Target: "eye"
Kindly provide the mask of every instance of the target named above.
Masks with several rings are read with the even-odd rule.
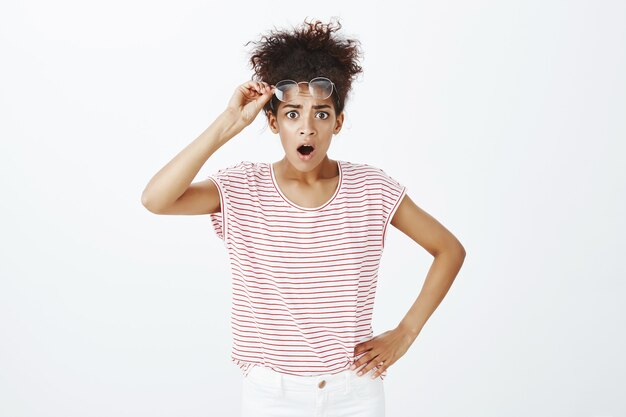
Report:
[[[323,120],[324,120],[328,119],[329,115],[329,113],[324,111],[319,111],[321,112],[316,113],[316,115],[322,115],[324,116],[320,118]],[[286,113],[285,114],[288,119],[292,119],[296,117],[294,116],[295,117],[291,117],[288,115],[293,114],[297,115],[298,113],[298,112],[293,110]]]

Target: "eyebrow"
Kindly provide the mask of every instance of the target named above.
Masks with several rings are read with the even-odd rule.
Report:
[[[302,105],[286,104],[282,107],[285,108],[293,108],[300,109],[303,107]],[[331,106],[326,104],[322,104],[324,105],[315,105],[311,107],[314,109],[320,109],[327,108],[331,108]]]

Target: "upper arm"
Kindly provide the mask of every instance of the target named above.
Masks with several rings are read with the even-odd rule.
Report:
[[[156,211],[157,214],[178,214],[195,215],[215,213],[221,211],[220,198],[219,190],[212,180],[208,179],[198,182],[192,183],[182,195],[173,203],[169,206]]]
[[[425,249],[434,256],[439,253],[451,247],[456,247],[464,251],[462,246],[455,236],[433,217],[415,204],[408,195],[405,195],[391,220],[391,224]]]

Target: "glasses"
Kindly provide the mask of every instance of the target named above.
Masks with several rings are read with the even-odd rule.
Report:
[[[336,86],[330,79],[323,77],[316,77],[309,81],[297,82],[293,80],[280,80],[275,86],[274,94],[281,102],[287,102],[296,98],[300,93],[299,83],[308,83],[308,86],[311,96],[317,99],[325,99],[331,96],[333,89],[336,93]],[[273,111],[274,110],[272,101],[270,101],[270,105]],[[337,103],[339,106],[339,99],[337,93]]]

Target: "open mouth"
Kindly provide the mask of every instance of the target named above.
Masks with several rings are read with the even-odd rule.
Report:
[[[303,161],[307,161],[310,160],[315,149],[313,145],[302,145],[297,148],[299,158]]]
[[[296,149],[302,155],[309,155],[314,149],[314,147],[310,145],[302,145]]]

